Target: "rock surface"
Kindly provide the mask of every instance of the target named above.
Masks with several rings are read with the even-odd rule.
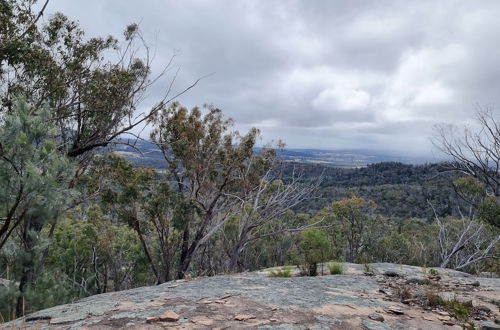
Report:
[[[345,274],[310,277],[273,278],[268,276],[272,269],[258,272],[226,275],[165,283],[161,285],[98,295],[86,298],[72,304],[58,306],[37,312],[9,323],[0,325],[0,329],[152,329],[160,328],[181,329],[409,329],[460,329],[463,321],[455,319],[443,307],[425,304],[429,290],[439,290],[439,296],[452,297],[468,305],[474,314],[470,321],[478,328],[484,325],[491,326],[493,321],[499,317],[500,295],[500,279],[475,277],[457,271],[435,268],[440,276],[430,276],[425,269],[418,267],[381,263],[370,264],[374,276],[365,276],[363,265],[345,264]],[[425,281],[407,280],[413,278],[425,279]]]

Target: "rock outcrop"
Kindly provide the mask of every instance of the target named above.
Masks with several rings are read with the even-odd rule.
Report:
[[[86,298],[72,304],[63,305],[40,311],[0,326],[0,329],[153,329],[157,328],[184,329],[391,329],[461,329],[463,324],[470,323],[478,328],[498,325],[500,300],[500,279],[475,277],[456,271],[438,268],[431,272],[419,267],[389,264],[370,264],[370,276],[366,275],[364,265],[346,264],[345,274],[311,277],[271,278],[269,270],[172,282],[160,285],[98,295]]]

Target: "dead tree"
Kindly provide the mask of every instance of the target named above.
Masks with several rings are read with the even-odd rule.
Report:
[[[495,258],[494,251],[495,246],[500,240],[500,234],[488,230],[487,225],[482,222],[466,217],[459,219],[448,219],[448,221],[443,221],[436,214],[435,218],[439,229],[438,234],[440,267],[445,268],[449,267],[458,270],[462,270],[483,260]]]
[[[282,233],[289,232],[298,232],[317,225],[321,221],[308,225],[296,227],[290,227],[290,224],[285,223],[281,220],[287,212],[307,199],[311,198],[321,181],[321,178],[312,183],[304,184],[300,184],[301,176],[294,173],[286,185],[279,177],[274,177],[275,169],[270,168],[255,186],[250,189],[242,197],[233,196],[241,201],[239,207],[240,212],[237,218],[237,233],[236,238],[229,250],[229,270],[234,271],[237,269],[240,256],[244,248],[248,243],[262,238],[275,236]]]

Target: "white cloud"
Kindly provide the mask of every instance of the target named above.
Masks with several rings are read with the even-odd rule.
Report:
[[[198,0],[172,1],[154,0],[118,3],[111,0],[88,0],[84,4],[74,1],[50,0],[49,11],[59,10],[78,20],[91,35],[119,35],[127,23],[141,21],[146,38],[154,43],[157,34],[157,60],[167,59],[174,48],[183,49],[175,64],[183,66],[175,86],[179,90],[204,74],[216,72],[179,100],[189,106],[210,103],[219,107],[242,127],[261,126],[264,140],[282,138],[290,146],[329,148],[354,147],[382,147],[405,150],[410,146],[413,152],[430,153],[431,148],[427,142],[433,123],[440,122],[459,123],[473,117],[474,105],[485,103],[500,107],[500,68],[497,55],[500,50],[500,2],[481,0],[481,5],[466,0],[350,1],[258,1],[202,1]],[[153,103],[165,86],[161,85],[152,90],[148,102]]]
[[[369,106],[371,98],[370,94],[363,90],[350,88],[339,86],[340,87],[326,88],[312,101],[312,106],[317,109],[325,111],[332,110],[348,111],[353,110],[364,110]]]

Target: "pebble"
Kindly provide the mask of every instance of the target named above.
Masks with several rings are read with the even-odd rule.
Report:
[[[377,313],[371,313],[373,314],[368,315],[369,318],[376,321],[383,322],[384,322],[384,317],[381,315]]]
[[[480,322],[480,330],[500,330],[500,324],[499,324],[492,322],[486,321],[482,321],[484,322]]]

